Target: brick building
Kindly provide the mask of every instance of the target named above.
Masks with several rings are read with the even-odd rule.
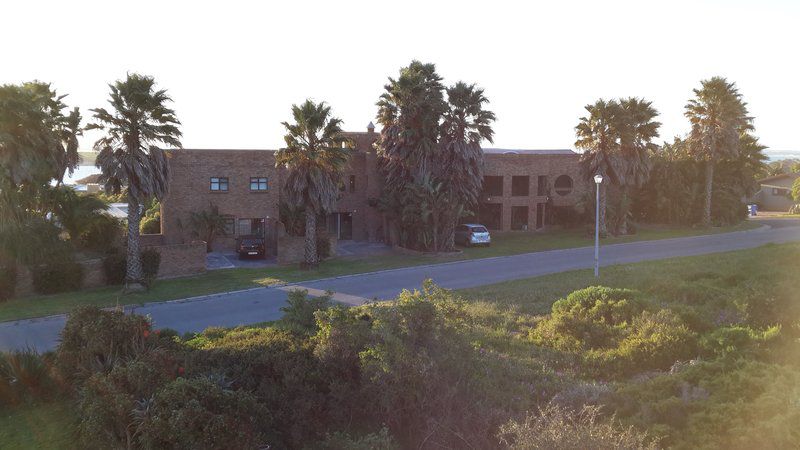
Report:
[[[171,152],[170,164],[172,172],[169,194],[162,204],[162,233],[166,244],[184,243],[192,240],[190,213],[209,209],[214,204],[226,218],[226,229],[215,239],[214,248],[220,250],[233,250],[238,237],[246,235],[264,235],[267,240],[268,253],[273,255],[277,241],[280,193],[283,182],[284,171],[275,167],[274,150],[203,150],[186,149]],[[477,220],[494,230],[535,230],[545,227],[549,197],[552,205],[573,205],[586,187],[579,175],[578,154],[570,150],[519,150],[485,149],[485,168],[484,191]],[[386,240],[384,219],[374,205],[381,192],[382,178],[377,168],[377,156],[373,145],[378,136],[371,124],[367,132],[347,132],[354,143],[353,155],[345,173],[335,209],[326,218],[327,232],[341,240],[382,242]]]

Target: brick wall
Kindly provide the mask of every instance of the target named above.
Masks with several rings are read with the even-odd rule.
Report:
[[[293,236],[285,235],[278,237],[278,241],[277,262],[282,265],[297,264],[305,260],[305,238],[301,236]],[[331,249],[331,257],[336,255],[336,247],[338,242],[335,237],[329,237]]]
[[[185,244],[172,244],[159,246],[143,247],[143,249],[153,249],[160,253],[161,258],[158,275],[158,278],[171,278],[202,273],[206,271],[206,243],[202,241],[196,241]]]

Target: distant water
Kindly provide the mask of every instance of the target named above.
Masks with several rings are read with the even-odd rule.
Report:
[[[764,152],[768,157],[770,161],[775,161],[785,159],[800,159],[800,150],[773,150],[769,149]]]

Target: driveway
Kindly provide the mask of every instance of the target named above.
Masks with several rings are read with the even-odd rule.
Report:
[[[287,290],[294,288],[308,288],[312,294],[328,290],[336,291],[338,300],[348,304],[358,304],[370,299],[391,299],[403,289],[418,288],[424,279],[431,278],[441,286],[453,289],[466,288],[572,270],[593,267],[593,247],[577,248],[419,266],[305,282],[291,286],[252,289],[161,303],[152,303],[125,310],[151,316],[154,326],[172,328],[180,332],[198,332],[210,326],[230,327],[274,320],[281,317],[280,307],[285,304]],[[601,247],[601,262],[603,266],[753,248],[769,243],[781,243],[800,240],[800,220],[793,225],[774,227],[767,226],[754,230],[721,234],[618,244]],[[0,351],[32,347],[42,350],[50,350],[56,346],[58,335],[65,322],[65,315],[0,323]]]

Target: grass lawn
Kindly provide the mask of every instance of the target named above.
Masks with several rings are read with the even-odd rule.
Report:
[[[359,258],[336,258],[322,263],[316,271],[305,271],[293,266],[252,269],[243,268],[211,271],[197,276],[160,281],[148,292],[122,296],[119,287],[115,286],[61,294],[13,299],[0,303],[0,321],[5,321],[64,313],[79,305],[113,306],[170,300],[226,291],[322,278],[462,259],[472,259],[593,245],[592,240],[586,236],[583,229],[571,230],[558,230],[541,234],[521,233],[494,233],[492,247],[466,248],[460,256],[443,258],[394,254]],[[603,240],[602,245],[606,245],[652,239],[660,239],[745,230],[755,228],[761,225],[754,222],[745,222],[736,226],[706,229],[653,227],[640,229],[638,234],[621,237],[613,237]]]
[[[74,419],[76,415],[75,408],[66,401],[57,401],[53,402],[36,404],[7,410],[0,411],[0,448],[7,450],[37,449],[44,450],[58,450],[75,448],[74,441],[75,426]]]

